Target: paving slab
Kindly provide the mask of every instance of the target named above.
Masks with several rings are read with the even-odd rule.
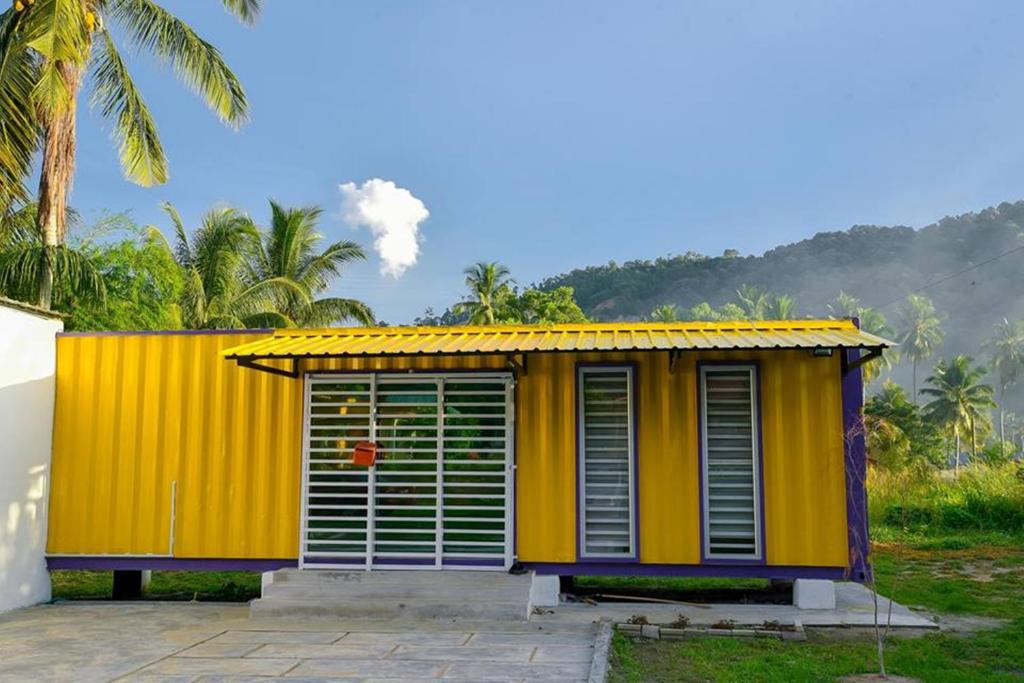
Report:
[[[583,662],[590,664],[594,655],[594,648],[592,644],[586,645],[542,645],[536,647],[530,660],[531,662],[546,663]]]
[[[242,657],[264,646],[259,644],[247,643],[249,644],[220,643],[207,641],[189,648],[177,654],[180,657],[193,657],[208,658],[212,657],[227,658],[233,658]]]
[[[541,646],[560,645],[574,645],[589,644],[592,639],[589,632],[585,634],[566,632],[559,632],[543,631],[532,633],[497,633],[477,632],[464,644],[477,646],[496,645],[508,645],[512,644]]]
[[[245,656],[249,658],[287,658],[310,659],[380,659],[396,648],[398,644],[350,645],[343,642],[333,644],[268,644],[259,646],[256,650],[248,652]]]
[[[479,647],[470,645],[464,646],[442,647],[407,645],[400,645],[394,651],[387,655],[387,659],[396,660],[403,659],[435,661],[457,661],[462,660],[486,662],[528,662],[533,654],[536,647],[529,645],[495,645]]]
[[[439,678],[447,666],[449,662],[434,662],[372,659],[352,659],[348,660],[328,659],[311,659],[301,661],[286,677],[338,677],[359,678],[379,677],[391,678],[427,677]]]
[[[245,606],[208,603],[125,603],[69,602],[25,609],[0,615],[0,682],[71,680],[78,682],[211,683],[286,680],[292,683],[338,681],[405,683],[449,677],[457,680],[516,681],[575,680],[585,677],[585,654],[591,651],[596,629],[592,623],[537,624],[471,620],[310,620],[282,619],[250,620]]]
[[[433,646],[455,646],[464,645],[471,641],[476,645],[476,637],[483,634],[477,634],[466,632],[441,633],[417,631],[407,631],[403,632],[350,632],[337,642],[346,645],[388,645],[393,647],[401,644]],[[482,643],[485,644],[507,644],[509,638],[518,638],[523,636],[502,633],[485,635],[497,635],[497,643]]]
[[[332,643],[347,635],[347,632],[285,631],[251,630],[231,630],[218,635],[209,642],[214,643],[265,644],[279,644],[308,643],[321,644]]]
[[[174,675],[185,674],[199,675],[204,674],[278,676],[282,675],[294,668],[301,662],[297,659],[266,659],[169,657],[160,660],[142,669],[139,673],[170,674]]]
[[[453,663],[444,671],[443,679],[478,681],[510,681],[514,680],[547,681],[583,681],[589,676],[590,663],[550,664],[533,663],[519,664],[507,664],[497,667],[484,662],[459,661]]]

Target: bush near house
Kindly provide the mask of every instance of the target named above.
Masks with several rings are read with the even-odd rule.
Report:
[[[878,470],[871,473],[868,481],[870,514],[873,525],[923,533],[971,531],[1024,532],[1024,467],[1019,462],[992,466],[977,464],[963,470],[958,477],[949,472],[904,470],[897,472]]]

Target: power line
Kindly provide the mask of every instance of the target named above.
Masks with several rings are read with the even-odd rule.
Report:
[[[1017,252],[1024,251],[1024,245],[1022,245],[997,255],[961,270],[919,287],[907,291],[899,297],[875,308],[882,309],[901,301],[910,295],[926,290],[943,283],[1009,255]]]

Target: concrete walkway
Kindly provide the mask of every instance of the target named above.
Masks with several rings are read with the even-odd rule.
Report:
[[[532,623],[551,624],[588,623],[596,619],[608,619],[617,623],[626,622],[632,615],[644,615],[651,624],[671,623],[681,614],[687,617],[693,626],[709,626],[724,620],[731,620],[737,625],[760,625],[767,621],[776,621],[783,625],[793,625],[797,619],[806,627],[871,627],[874,623],[874,604],[871,591],[861,584],[836,582],[836,609],[810,610],[800,609],[790,605],[755,604],[671,605],[651,603],[604,603],[595,606],[583,603],[564,604],[542,615],[532,616]],[[940,628],[933,620],[898,603],[892,602],[892,624],[893,628],[934,629]],[[889,599],[879,596],[879,617],[883,624],[888,617]]]
[[[262,681],[278,677],[291,681],[377,681],[410,682],[431,680],[494,681],[587,681],[593,661],[596,626],[589,622],[555,624],[451,621],[370,621],[249,619],[247,605],[148,602],[144,603],[66,603],[34,607],[0,615],[0,681],[142,681],[156,683]]]

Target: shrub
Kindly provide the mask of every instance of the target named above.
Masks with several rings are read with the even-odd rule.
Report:
[[[915,531],[962,531],[966,530],[1015,532],[1024,531],[1024,481],[1019,463],[1007,463],[999,465],[974,465],[964,469],[958,478],[949,473],[927,472],[901,472],[871,471],[868,482],[871,523]]]

